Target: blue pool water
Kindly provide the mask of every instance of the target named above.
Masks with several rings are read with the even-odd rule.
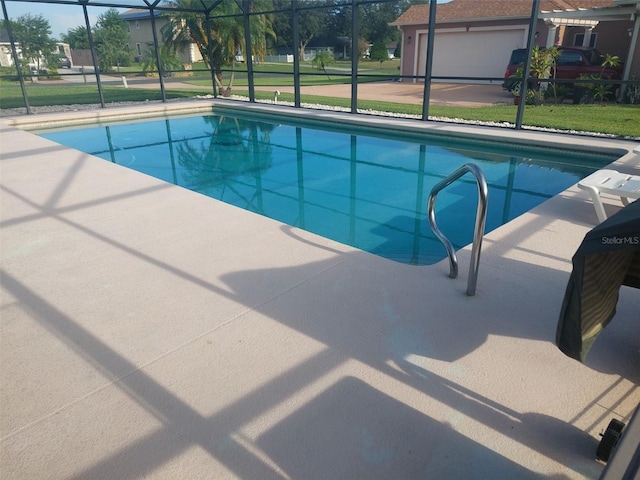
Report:
[[[474,162],[482,169],[489,185],[489,203],[486,232],[494,229],[562,191],[597,169],[613,161],[613,157],[556,152],[539,148],[527,150],[520,146],[498,145],[448,138],[421,138],[349,133],[323,127],[299,126],[243,117],[234,113],[164,119],[152,121],[39,133],[43,137],[228,203],[396,261],[414,264],[431,264],[447,256],[444,248],[431,232],[427,219],[426,202],[432,187],[463,163]],[[477,202],[477,186],[469,174],[439,193],[436,208],[439,227],[458,249],[471,242]]]

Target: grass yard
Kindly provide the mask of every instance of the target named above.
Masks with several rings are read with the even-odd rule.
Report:
[[[99,93],[96,86],[88,85],[46,85],[42,83],[35,85],[27,85],[27,93],[30,106],[41,106],[75,104],[91,104],[100,103]],[[160,89],[137,89],[112,86],[103,86],[104,103],[155,100],[162,100]],[[17,85],[0,84],[0,108],[4,109],[24,107],[21,88]],[[199,89],[189,90],[179,89],[165,91],[167,98],[187,98],[203,94],[203,90]]]
[[[573,105],[556,105],[527,106],[525,110],[524,125],[572,131],[593,132],[640,139],[640,106],[633,105],[603,104]],[[44,81],[37,84],[26,84],[30,106],[39,106],[75,104],[94,104],[100,102],[96,85],[48,84]],[[508,105],[477,107],[465,107],[432,105],[429,109],[429,116],[474,121],[515,123],[517,106]],[[161,100],[160,91],[156,88],[122,88],[121,86],[103,85],[104,103]],[[363,100],[358,100],[358,109],[381,111],[407,115],[422,115],[422,105]],[[0,84],[0,108],[4,109],[24,107],[21,89],[17,83],[4,82]],[[320,104],[350,108],[350,98],[322,97],[303,94],[301,98],[302,103]],[[210,92],[205,89],[194,87],[194,89],[166,89],[167,99],[188,98]],[[273,100],[273,93],[266,91],[255,91],[256,98],[260,100]],[[233,94],[248,96],[248,92],[240,85],[233,88]],[[279,102],[294,102],[293,94],[282,93]],[[315,70],[315,75],[309,77],[316,86],[322,78]],[[272,85],[260,82],[260,76],[256,75],[256,85]],[[276,85],[283,85],[281,77]]]
[[[300,65],[300,82],[302,86],[341,84],[347,84],[351,82],[351,66],[349,62],[342,61],[334,63],[327,67],[326,72],[313,67],[308,61]],[[281,63],[266,63],[253,65],[254,81],[255,86],[294,86],[293,64]],[[396,79],[399,74],[399,60],[392,60],[380,66],[380,62],[362,62],[359,67],[358,82],[363,83]],[[191,75],[182,79],[186,83],[198,86],[211,86],[211,76],[204,66],[199,64],[194,64]],[[224,82],[225,86],[232,72],[234,76],[233,87],[248,86],[248,78],[245,63],[237,63],[232,71],[230,68],[223,70]]]
[[[526,106],[523,123],[530,126],[549,128],[571,131],[591,132],[615,135],[622,137],[640,138],[640,107],[636,105],[604,104],[573,105],[564,104],[556,105]],[[518,107],[509,105],[478,107],[467,107],[431,105],[429,109],[429,117],[440,117],[465,120],[501,123],[515,123]],[[422,106],[378,101],[358,100],[359,109],[410,115],[422,115]],[[350,108],[350,99],[301,95],[301,103],[320,104]],[[255,91],[256,99],[272,100],[274,95],[270,92]],[[281,93],[279,101],[294,102],[293,94]],[[236,91],[235,94],[248,96],[248,92]]]
[[[342,72],[325,74],[316,72],[310,73],[301,73],[300,78],[300,86],[308,86],[347,84],[351,84],[351,76]],[[294,86],[294,78],[293,73],[279,74],[259,72],[254,72],[254,86]],[[391,80],[395,77],[387,75],[358,75],[358,83],[365,83]],[[211,86],[211,78],[186,78],[182,79],[183,83],[198,86]],[[245,72],[240,73],[236,73],[233,83],[233,88],[244,87],[248,87],[248,78]]]

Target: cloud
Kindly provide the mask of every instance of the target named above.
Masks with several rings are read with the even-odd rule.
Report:
[[[59,13],[51,15],[48,18],[51,25],[52,33],[54,37],[59,38],[62,33],[66,34],[68,30],[77,28],[79,26],[85,26],[85,22],[84,15],[81,8],[77,7],[77,14],[63,14]],[[88,14],[91,26],[94,26],[97,20],[97,15]]]
[[[40,3],[37,4],[37,10],[34,11],[34,4],[31,2],[11,2],[11,4],[7,5],[8,17],[13,20],[17,20],[18,17],[28,14],[35,16],[40,15],[49,21],[53,38],[59,39],[61,34],[66,34],[69,29],[73,29],[79,26],[85,26],[85,22],[83,10],[80,5],[56,5]],[[93,27],[97,21],[98,16],[108,9],[90,6],[88,13],[90,23]]]

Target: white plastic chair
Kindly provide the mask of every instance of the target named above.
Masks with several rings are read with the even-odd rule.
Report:
[[[608,218],[601,200],[600,194],[605,193],[620,197],[624,206],[628,205],[630,201],[640,198],[640,176],[621,173],[615,170],[603,169],[595,172],[579,182],[578,187],[586,191],[590,194],[599,222],[602,222]]]

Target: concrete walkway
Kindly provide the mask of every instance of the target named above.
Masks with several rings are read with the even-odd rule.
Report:
[[[466,266],[457,281],[447,278],[447,261],[428,267],[414,267],[385,260],[62,146],[17,128],[35,122],[50,126],[70,121],[69,114],[4,118],[0,122],[1,321],[0,326],[0,478],[7,479],[227,479],[596,479],[604,467],[593,459],[600,433],[612,418],[627,420],[640,401],[639,290],[622,287],[616,318],[598,339],[585,365],[565,357],[554,345],[555,328],[575,249],[597,219],[586,194],[573,187],[486,236],[476,297],[466,297]],[[358,118],[382,129],[398,128],[563,146],[582,145],[587,149],[613,149],[621,155],[614,168],[640,174],[640,160],[628,142],[377,118]],[[72,118],[96,122],[173,112],[196,112],[224,106],[257,112],[269,110],[284,119],[293,109],[219,100],[78,112]],[[299,110],[294,115],[314,115],[348,127],[349,115]],[[605,198],[609,214],[621,208],[617,199]],[[469,264],[469,248],[459,252],[461,267]]]

